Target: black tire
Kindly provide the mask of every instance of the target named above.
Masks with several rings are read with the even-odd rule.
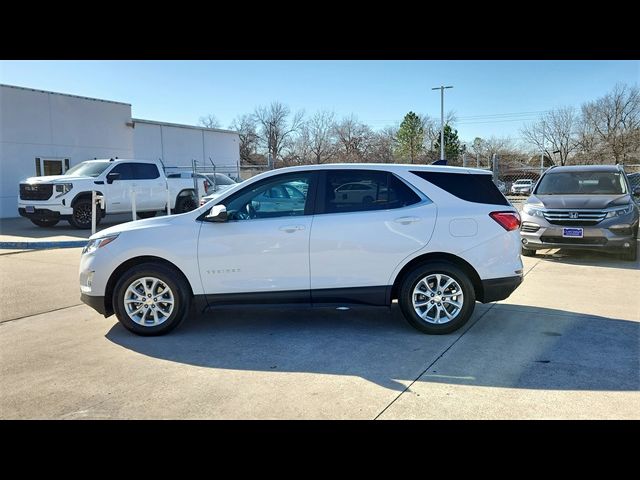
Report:
[[[59,223],[59,219],[54,219],[42,218],[38,219],[30,218],[31,222],[36,225],[40,227],[52,227]]]
[[[620,254],[620,258],[623,260],[636,262],[637,258],[638,243],[634,236],[634,242],[632,246],[628,249],[624,249],[626,250],[624,252]]]
[[[145,219],[155,217],[157,213],[157,211],[154,211],[150,212],[137,212],[137,217],[141,219]]]
[[[370,205],[374,202],[374,198],[368,195],[364,197],[362,202],[364,206],[365,205]]]
[[[437,261],[418,266],[405,276],[401,285],[398,302],[401,310],[408,323],[421,332],[429,334],[445,334],[450,333],[460,328],[467,323],[475,308],[475,290],[468,274],[461,268],[451,263],[443,261]],[[442,324],[430,323],[419,316],[416,312],[413,305],[413,291],[420,281],[431,274],[445,274],[457,282],[462,290],[463,296],[462,307],[454,319]]]
[[[116,283],[112,299],[115,314],[122,325],[131,332],[144,336],[156,336],[165,334],[174,329],[185,320],[190,309],[191,299],[191,294],[189,286],[181,273],[174,269],[159,263],[145,263],[133,267],[124,273]],[[174,298],[174,307],[172,312],[161,324],[153,326],[144,326],[132,320],[126,312],[124,301],[127,289],[135,280],[144,277],[154,277],[160,280],[170,288]]]
[[[528,249],[527,249],[523,247],[522,248],[521,252],[522,256],[531,257],[535,257],[536,253],[536,250]]]
[[[92,209],[91,204],[91,200],[87,199],[81,199],[75,203],[72,214],[68,221],[74,227],[80,229],[90,229],[92,225],[91,216]],[[97,206],[96,211],[96,227],[100,223],[102,216],[100,209]]]
[[[193,196],[189,195],[190,196],[183,196],[178,198],[176,204],[174,211],[176,214],[185,213],[193,210],[198,207],[196,200]]]

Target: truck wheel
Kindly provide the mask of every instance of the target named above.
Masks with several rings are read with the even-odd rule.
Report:
[[[426,334],[445,334],[453,332],[463,326],[470,319],[475,307],[475,290],[467,273],[455,265],[447,262],[439,261],[420,265],[406,275],[402,282],[398,301],[402,312],[407,321],[416,329]]]
[[[198,207],[194,197],[188,196],[179,197],[176,202],[175,213],[185,213],[193,210]]]
[[[30,219],[32,223],[40,227],[52,227],[56,225],[59,221],[59,219],[46,219],[48,218],[35,219],[31,218],[33,219]]]
[[[122,325],[133,333],[145,336],[153,336],[165,334],[177,327],[188,315],[191,299],[191,293],[188,285],[181,274],[174,269],[159,263],[144,263],[131,268],[122,275],[115,286],[112,300],[116,316]]]
[[[92,213],[91,201],[88,199],[82,199],[77,201],[73,208],[73,214],[68,220],[71,225],[79,229],[90,229],[92,221],[91,217]],[[100,210],[96,208],[96,226],[100,223],[102,216]]]
[[[154,211],[150,212],[137,212],[137,216],[141,219],[151,218],[156,216],[157,212],[158,211]]]

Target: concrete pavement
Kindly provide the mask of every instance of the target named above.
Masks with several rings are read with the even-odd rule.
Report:
[[[640,266],[609,257],[586,253],[548,255],[524,259],[527,273],[524,283],[507,301],[488,305],[477,304],[475,314],[464,330],[443,336],[424,336],[407,325],[397,309],[360,309],[343,312],[330,309],[292,309],[222,308],[210,316],[194,317],[168,337],[138,338],[120,327],[114,317],[106,319],[78,302],[77,271],[79,251],[71,249],[0,256],[3,287],[14,288],[11,298],[2,297],[0,332],[0,418],[553,418],[640,418],[640,298],[632,293],[640,288]],[[46,278],[59,292],[38,299],[39,292],[47,290]],[[57,281],[50,280],[53,271],[58,271]]]

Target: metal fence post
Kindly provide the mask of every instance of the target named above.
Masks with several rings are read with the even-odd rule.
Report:
[[[137,214],[136,209],[136,195],[135,186],[131,185],[131,194],[132,214],[132,220],[135,221],[136,219]]]
[[[96,191],[92,189],[92,200],[91,223],[91,229],[92,235],[96,233]]]
[[[170,205],[171,197],[169,187],[168,178],[166,181],[166,202],[167,200],[166,208],[166,212],[167,216],[170,216],[171,214],[171,209]]]

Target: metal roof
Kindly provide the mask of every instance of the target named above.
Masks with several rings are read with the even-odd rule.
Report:
[[[16,89],[36,92],[57,95],[88,100],[99,102],[110,103],[114,104],[125,105],[131,107],[131,104],[127,103],[114,101],[81,96],[57,92],[42,90],[31,88],[19,86],[4,84],[0,83],[0,87],[4,87]]]
[[[222,129],[214,128],[210,128],[202,126],[198,126],[157,121],[136,118],[132,118],[133,123],[141,123],[172,127],[193,129],[224,133],[238,134],[237,131]]]

